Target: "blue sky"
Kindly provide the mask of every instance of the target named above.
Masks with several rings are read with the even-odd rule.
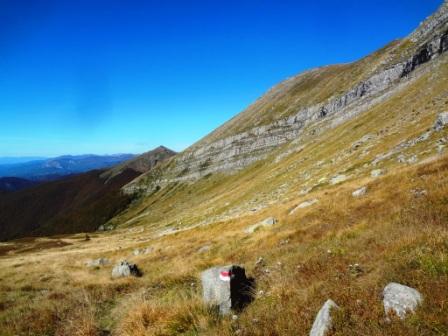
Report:
[[[242,110],[268,89],[285,78],[316,66],[354,61],[385,45],[392,40],[405,36],[441,4],[441,0],[382,0],[374,1],[344,0],[333,1],[231,0],[222,1],[120,0],[0,0],[0,156],[22,156],[27,155],[54,156],[64,154],[142,152],[162,144],[178,151],[184,149]]]

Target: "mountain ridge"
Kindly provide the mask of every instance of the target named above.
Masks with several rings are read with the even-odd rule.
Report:
[[[145,174],[123,188],[127,194],[146,192],[150,193],[157,187],[172,182],[196,180],[209,174],[240,170],[257,161],[266,159],[267,155],[279,147],[299,138],[306,128],[314,123],[318,126],[314,129],[334,127],[363,112],[390,95],[396,89],[414,79],[414,72],[429,62],[434,61],[448,50],[447,2],[445,1],[436,13],[425,20],[409,37],[394,42],[374,53],[356,62],[347,64],[322,67],[310,70],[286,80],[275,86],[245,110],[185,150],[167,163],[164,172],[156,171]]]

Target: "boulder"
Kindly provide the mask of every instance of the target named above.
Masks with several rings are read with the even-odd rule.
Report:
[[[333,300],[327,300],[318,313],[313,324],[312,328],[310,332],[310,336],[324,336],[328,333],[332,326],[331,315],[331,310],[339,308]]]
[[[116,278],[132,276],[141,277],[142,273],[138,268],[136,264],[132,264],[126,261],[121,261],[113,268],[112,273],[112,278]]]
[[[434,129],[437,131],[441,131],[448,123],[448,112],[442,112],[444,113],[440,113],[437,117],[436,122],[434,126]]]
[[[110,261],[106,258],[97,258],[99,259],[95,259],[87,261],[86,264],[87,267],[98,267],[110,264]]]
[[[253,280],[247,278],[243,267],[232,265],[229,266],[215,267],[208,269],[201,273],[201,278],[203,293],[203,301],[207,304],[218,308],[221,315],[226,315],[230,313],[232,309],[237,310],[241,309],[253,300]]]
[[[364,196],[367,192],[367,187],[365,186],[363,187],[362,187],[354,191],[352,194],[353,197],[360,197]]]
[[[405,318],[408,312],[413,313],[419,304],[421,304],[422,300],[421,294],[415,289],[407,286],[396,283],[390,283],[383,289],[383,302],[384,308],[386,315],[389,315],[391,312],[396,315],[401,319]]]
[[[265,227],[270,227],[276,224],[277,223],[277,219],[273,217],[270,217],[256,224],[250,226],[245,229],[245,233],[250,234],[254,232],[260,228]]]

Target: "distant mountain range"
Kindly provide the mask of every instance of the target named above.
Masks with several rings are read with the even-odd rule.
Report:
[[[0,177],[16,177],[36,181],[41,181],[54,180],[69,175],[81,173],[96,169],[105,169],[121,163],[135,157],[137,155],[129,154],[118,154],[114,155],[96,155],[62,156],[54,158],[35,160],[23,162],[18,157],[14,163],[14,158],[1,158],[0,161]],[[1,164],[3,162],[11,162],[6,164]]]
[[[32,156],[25,156],[21,157],[0,157],[0,165],[11,164],[23,163],[33,161],[44,160],[48,159],[48,157]]]
[[[104,157],[89,155],[75,157],[68,156],[47,160],[15,165],[10,171],[23,173],[33,177],[34,181],[14,177],[0,178],[0,241],[13,238],[92,231],[97,230],[100,225],[104,224],[128,205],[132,198],[120,192],[121,187],[177,153],[161,146],[153,150],[136,157],[128,154]],[[38,178],[54,176],[58,173],[73,173],[82,169],[90,171],[69,176],[63,176],[53,181],[37,182]],[[101,166],[114,164],[110,169],[93,169]],[[130,159],[122,162],[126,157]]]

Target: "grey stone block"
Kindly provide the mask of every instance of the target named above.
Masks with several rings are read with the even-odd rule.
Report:
[[[206,304],[218,307],[220,315],[230,314],[231,310],[239,310],[251,302],[253,298],[254,280],[246,278],[245,269],[239,266],[229,265],[230,266],[215,267],[208,269],[201,273],[201,278],[203,293],[203,299]]]

